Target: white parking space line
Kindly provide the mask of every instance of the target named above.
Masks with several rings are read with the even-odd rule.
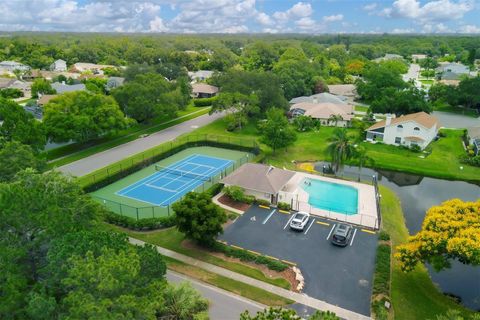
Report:
[[[306,235],[314,223],[315,221],[315,219],[313,219],[313,220],[308,227],[304,234]]]
[[[276,210],[275,208],[273,211],[272,209],[272,212],[266,217],[262,223],[262,224],[266,224],[266,222],[272,217]]]
[[[295,215],[292,215],[291,217],[286,224],[283,229],[285,230],[290,223],[292,219],[293,219]]]
[[[331,229],[326,239],[327,241],[329,239],[336,225],[337,224],[334,224]]]
[[[358,229],[355,229],[355,230],[352,237],[350,244],[350,246],[352,246],[356,233]]]

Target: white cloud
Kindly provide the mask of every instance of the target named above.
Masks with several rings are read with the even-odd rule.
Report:
[[[303,18],[310,16],[313,12],[313,10],[310,4],[308,3],[298,2],[289,9],[285,11],[280,12],[278,11],[273,14],[273,16],[277,21],[279,23],[286,23],[292,20]]]
[[[257,16],[256,21],[262,25],[266,26],[274,24],[274,22],[272,18],[268,15],[262,12],[260,12]]]
[[[311,30],[315,28],[316,28],[316,21],[309,17],[303,17],[295,22],[295,26],[296,24],[300,29],[305,30]]]
[[[161,17],[156,16],[153,20],[151,20],[149,24],[150,28],[149,31],[154,32],[166,32],[169,30],[168,27],[166,27]]]
[[[436,0],[427,2],[422,6],[419,0],[397,0],[393,3],[391,8],[386,8],[383,12],[386,16],[402,18],[416,19],[422,22],[439,22],[458,19],[462,18],[465,14],[473,9],[473,2],[469,1]]]
[[[480,32],[480,27],[479,27],[475,25],[462,25],[458,30],[458,32],[462,33],[466,33],[479,34]]]
[[[323,21],[328,23],[331,22],[335,22],[343,20],[343,16],[342,14],[338,14],[336,15],[324,16],[323,19]]]
[[[376,9],[377,7],[377,3],[372,3],[368,4],[364,6],[363,7],[364,10],[367,11],[372,11]]]
[[[406,34],[415,32],[416,31],[412,28],[396,28],[391,31],[392,34]]]

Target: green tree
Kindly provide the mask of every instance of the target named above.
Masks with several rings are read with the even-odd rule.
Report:
[[[0,91],[0,97],[12,99],[19,98],[24,96],[24,94],[20,89],[14,88],[6,88],[1,90]]]
[[[15,141],[11,141],[0,145],[0,182],[6,182],[12,180],[15,175],[22,170],[28,168],[32,168],[38,171],[42,171],[45,167],[45,161],[39,158],[35,155],[33,150],[30,146],[21,144],[20,142]]]
[[[327,150],[331,158],[334,165],[335,171],[336,173],[338,170],[340,165],[344,163],[344,161],[353,157],[355,152],[353,145],[350,140],[347,130],[344,128],[337,128],[334,132],[332,137],[329,139],[330,143],[327,147]]]
[[[42,149],[46,143],[46,139],[42,123],[34,119],[32,115],[28,113],[18,104],[11,100],[0,98],[0,121],[4,121],[0,127],[0,139],[4,141],[17,141],[23,144],[31,146],[34,151],[38,151]]]
[[[44,106],[44,117],[43,121],[48,135],[54,142],[66,142],[71,140],[85,142],[100,137],[100,136],[126,128],[129,122],[125,117],[113,97],[81,91],[66,93],[53,99]]]
[[[398,90],[392,87],[383,90],[383,95],[379,96],[372,101],[370,108],[375,113],[393,113],[397,115],[403,115],[423,111],[429,113],[432,109],[430,103],[426,100],[424,92],[414,87],[403,90]]]
[[[458,100],[460,104],[468,108],[474,107],[480,109],[480,76],[473,78],[469,78],[465,79],[460,82],[456,91],[458,96]]]
[[[388,88],[393,88],[400,90],[408,86],[402,79],[398,71],[390,69],[388,66],[376,64],[371,64],[364,72],[364,80],[357,81],[356,85],[358,93],[363,100],[368,101],[372,101],[379,97],[383,97],[385,95],[384,90]]]
[[[213,103],[210,112],[211,114],[217,112],[222,112],[226,111],[230,116],[232,123],[227,125],[230,132],[237,128],[241,129],[244,123],[246,123],[248,115],[254,115],[258,114],[258,101],[257,96],[253,94],[249,95],[245,95],[237,92],[225,92],[219,94],[217,98]]]
[[[246,70],[253,71],[268,71],[272,69],[275,62],[278,60],[279,56],[277,50],[270,44],[262,41],[258,41],[244,48],[241,60],[242,64]]]
[[[172,285],[167,286],[163,294],[164,301],[164,315],[177,320],[191,320],[195,319],[195,315],[208,310],[208,301],[201,296],[192,286],[189,282],[184,282],[176,286]]]
[[[273,108],[267,111],[267,119],[262,128],[262,141],[267,145],[272,148],[274,154],[278,148],[285,148],[293,144],[296,140],[296,134],[294,130],[290,125],[282,109]]]
[[[172,208],[176,216],[176,223],[179,230],[184,233],[186,237],[191,239],[203,245],[210,246],[214,243],[215,237],[223,232],[222,226],[227,220],[226,214],[220,207],[213,203],[211,197],[206,193],[201,193],[189,192],[182,200],[177,202],[172,205]]]
[[[38,98],[39,94],[45,95],[48,94],[54,94],[56,93],[55,89],[53,89],[49,81],[45,79],[41,78],[37,79],[36,78],[31,86],[31,93],[33,98]]]
[[[99,78],[88,78],[90,79],[85,79],[84,82],[86,89],[93,93],[100,94],[104,94],[105,92],[105,88],[107,81],[107,79]]]
[[[303,318],[296,314],[295,310],[291,309],[285,309],[277,307],[270,307],[270,308],[260,311],[254,316],[250,315],[248,311],[246,311],[240,315],[240,320],[300,320]],[[306,320],[341,320],[335,313],[328,311],[317,311]]]
[[[168,82],[164,77],[158,74],[150,73],[136,75],[134,79],[127,82],[122,86],[113,90],[112,94],[125,114],[139,122],[148,122],[152,120],[156,117],[173,117],[178,110],[185,108],[188,102],[185,99],[184,93],[185,88],[176,91],[178,85],[183,85],[183,82],[175,83]]]

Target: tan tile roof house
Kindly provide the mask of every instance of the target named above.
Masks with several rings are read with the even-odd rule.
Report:
[[[59,95],[42,95],[37,101],[37,105],[40,106],[42,106],[48,103],[49,101],[58,96]]]
[[[203,83],[195,83],[193,84],[192,85],[192,94],[194,98],[207,98],[215,96],[218,92],[219,91],[218,87],[210,85]]]
[[[250,194],[260,193],[263,194],[276,195],[292,178],[296,173],[292,171],[280,169],[272,166],[254,163],[248,163],[243,165],[231,174],[224,178],[221,182],[228,186],[237,186],[242,188]]]
[[[304,110],[303,115],[312,117],[312,118],[320,120],[321,124],[326,125],[336,125],[334,123],[328,122],[332,115],[341,116],[342,119],[336,123],[337,126],[348,126],[350,122],[354,117],[354,107],[349,104],[337,104],[328,102],[320,103],[301,102],[295,104],[291,106],[290,110],[293,115],[298,114],[298,110]]]
[[[431,115],[424,112],[418,112],[394,118],[387,116],[387,119],[379,122],[366,129],[367,135],[366,140],[372,142],[382,142],[386,144],[399,145],[410,147],[417,144],[422,150],[436,137],[440,126],[438,119]]]

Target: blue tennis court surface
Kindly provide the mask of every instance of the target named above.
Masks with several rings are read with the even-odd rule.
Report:
[[[176,201],[184,195],[204,183],[211,178],[219,174],[225,169],[232,165],[234,161],[225,159],[196,154],[194,154],[158,171],[151,175],[140,180],[115,193],[122,196],[145,202],[159,206],[166,206]]]

